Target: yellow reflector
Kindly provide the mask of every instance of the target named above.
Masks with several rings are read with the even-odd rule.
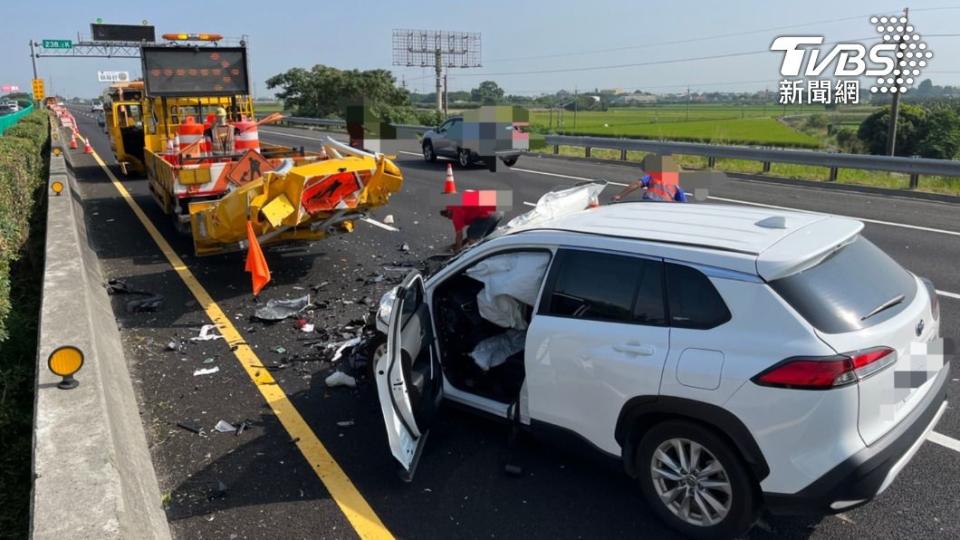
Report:
[[[51,183],[51,187],[52,191],[58,195],[63,191],[63,186],[62,182],[58,181],[54,181]]]
[[[267,219],[274,228],[279,227],[283,219],[294,213],[295,209],[285,194],[281,194],[274,199],[261,209],[261,212]]]
[[[50,355],[48,361],[49,369],[55,374],[62,377],[67,377],[72,375],[78,371],[82,367],[84,360],[83,354],[78,348],[71,346],[62,346],[53,351]]]

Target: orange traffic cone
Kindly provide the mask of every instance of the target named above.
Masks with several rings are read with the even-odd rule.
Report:
[[[448,162],[447,167],[446,176],[443,188],[442,194],[456,194],[457,192],[454,178],[453,174],[452,165]]]
[[[93,150],[89,140],[89,137],[86,137],[85,140],[84,153],[87,154],[92,154]]]
[[[77,133],[73,132],[69,147],[72,151],[78,149],[78,144],[76,138],[76,134]]]

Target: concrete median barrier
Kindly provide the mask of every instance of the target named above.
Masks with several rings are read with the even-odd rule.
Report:
[[[161,498],[119,332],[95,252],[88,239],[81,200],[76,183],[63,157],[51,156],[44,277],[38,351],[33,468],[35,480],[32,496],[31,537],[37,539],[160,539],[171,538]],[[48,369],[48,355],[61,346],[75,346],[83,352],[84,365],[74,376],[80,385],[67,391],[57,388],[60,378]],[[69,139],[60,134],[52,144],[68,155],[65,143]],[[61,182],[62,194],[54,195],[52,183]]]

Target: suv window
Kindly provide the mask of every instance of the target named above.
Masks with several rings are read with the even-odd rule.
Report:
[[[894,317],[913,301],[917,290],[916,280],[893,259],[865,238],[858,236],[853,242],[833,253],[816,266],[793,275],[770,282],[770,286],[811,324],[821,331],[828,333],[842,333],[869,327]],[[901,301],[872,315],[873,311],[902,295]]]
[[[662,287],[662,265],[660,261],[600,252],[572,250],[560,250],[552,266],[539,314],[562,317],[626,323],[661,324],[665,323]]]
[[[678,264],[666,263],[667,286],[670,321],[671,327],[698,329],[707,329],[715,327],[730,320],[731,314],[722,298],[707,276],[698,270],[691,267]]]

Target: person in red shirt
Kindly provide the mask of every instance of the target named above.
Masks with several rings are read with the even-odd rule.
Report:
[[[503,217],[502,213],[497,211],[495,206],[451,205],[440,211],[441,215],[451,220],[455,231],[455,241],[453,247],[454,252],[458,252],[467,244],[481,240],[496,228]],[[464,235],[464,229],[466,229],[466,239]]]

